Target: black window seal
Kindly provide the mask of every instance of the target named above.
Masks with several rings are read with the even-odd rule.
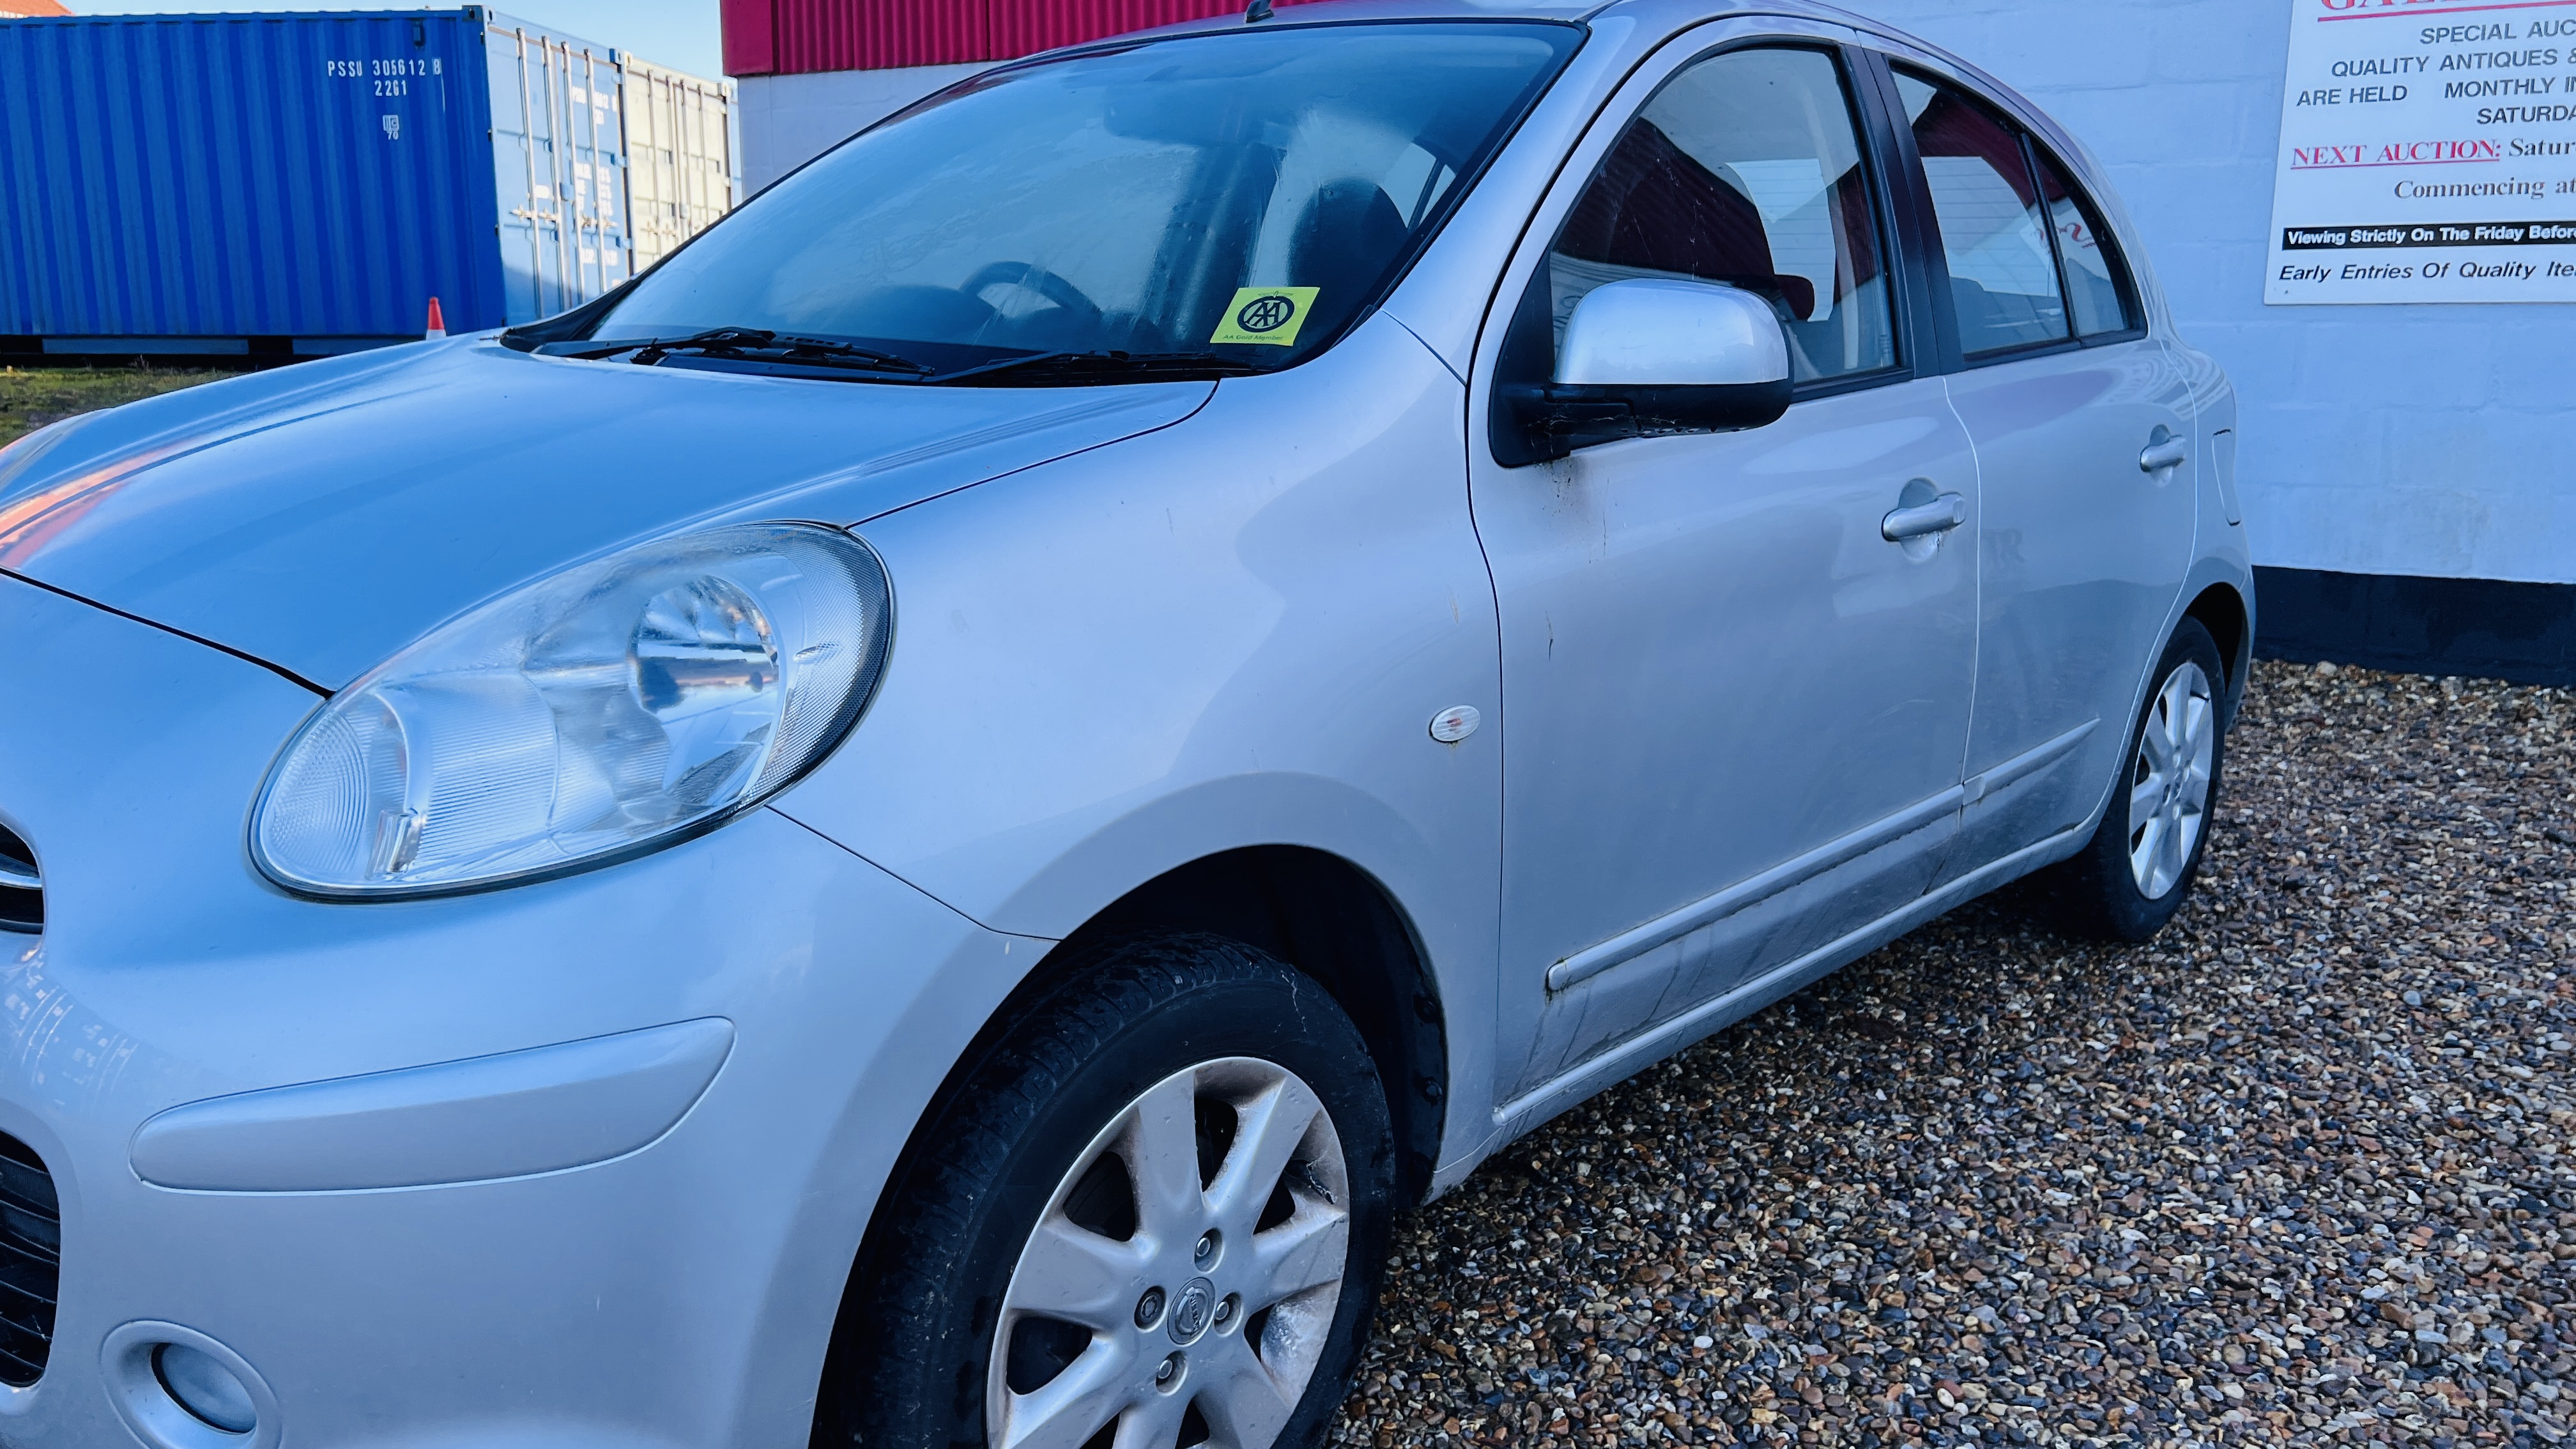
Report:
[[[2086,344],[2080,339],[2069,337],[1981,350],[1973,353],[1962,353],[1962,370],[1966,371],[2003,363],[2083,350]]]
[[[2091,334],[2078,339],[2081,346],[2091,348],[2148,340],[2152,330],[2141,323],[2119,331]]]
[[[1873,389],[1915,379],[1917,375],[1914,369],[1901,363],[1892,367],[1811,380],[1793,385],[1791,405],[1813,400]]]
[[[1897,341],[1901,369],[1889,381],[1939,376],[1955,369],[1954,318],[1940,281],[1946,281],[1946,266],[1937,276],[1932,267],[1939,263],[1937,233],[1928,228],[1929,199],[1895,87],[1890,56],[1866,45],[1842,45],[1847,72],[1854,80],[1864,147],[1876,172],[1883,231],[1882,244],[1901,304],[1902,321]]]
[[[2042,174],[2043,165],[2060,179],[2079,212],[2095,230],[2097,247],[2106,253],[2125,326],[2111,331],[2088,334],[2076,333],[2076,340],[2090,346],[2109,340],[2133,340],[2146,334],[2144,301],[2120,240],[2104,223],[2104,211],[2085,189],[2079,173],[2028,128],[2021,127],[2024,148],[2035,186],[2041,186],[2042,205],[2046,204]],[[2061,289],[2066,298],[2069,330],[2074,331],[2072,279],[2052,217],[2049,228],[2052,251],[2058,260]]]
[[[1911,272],[1921,278],[1918,303],[1932,327],[1918,347],[1918,357],[1930,362],[1926,374],[1953,375],[1970,366],[1963,355],[1947,263],[1925,169],[1898,83],[1898,59],[1881,50],[1869,49],[1891,167],[1905,181],[1904,234]]]
[[[2065,341],[2081,348],[2082,340],[2074,314],[2072,280],[2048,200],[2035,142],[2027,128],[2015,122],[2008,122],[2012,127],[2024,164],[2026,177],[2032,188],[2033,199],[2039,210],[2039,223],[2047,237],[2053,275],[2059,286],[2059,302]]]

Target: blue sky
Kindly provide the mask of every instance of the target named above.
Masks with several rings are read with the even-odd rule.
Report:
[[[604,45],[633,51],[646,60],[710,78],[721,75],[721,39],[717,0],[500,0],[492,7],[511,16]],[[370,9],[362,0],[63,0],[67,8],[78,14],[322,11]],[[387,9],[424,8],[386,5]]]

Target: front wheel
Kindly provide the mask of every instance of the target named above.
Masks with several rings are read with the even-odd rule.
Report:
[[[1261,1449],[1319,1444],[1356,1363],[1384,1259],[1394,1187],[1392,1130],[1376,1073],[1356,1028],[1316,982],[1233,941],[1202,937],[1126,945],[1087,962],[968,1063],[894,1180],[854,1280],[823,1389],[817,1444],[986,1449]]]
[[[2151,938],[2179,910],[2200,869],[2219,792],[2225,749],[2221,723],[2224,671],[2215,641],[2197,620],[2185,619],[2177,629],[2155,671],[2156,684],[2130,734],[2123,772],[2095,835],[2084,851],[2055,868],[2048,883],[2063,923],[2080,934],[2133,943]]]

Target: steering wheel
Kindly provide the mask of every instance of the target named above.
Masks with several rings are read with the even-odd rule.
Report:
[[[1030,263],[1005,261],[989,264],[972,275],[958,290],[980,299],[983,292],[995,286],[1014,285],[1034,292],[1086,324],[1098,324],[1103,318],[1103,309],[1060,275]]]

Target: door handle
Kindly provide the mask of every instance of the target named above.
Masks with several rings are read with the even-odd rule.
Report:
[[[2157,435],[2139,456],[2140,471],[2150,474],[2164,473],[2177,468],[2189,460],[2192,454],[2192,445],[2188,439],[2171,437],[2161,425],[2157,430]]]
[[[1899,508],[1886,514],[1882,522],[1882,537],[1891,542],[1901,542],[1946,533],[1963,525],[1967,517],[1967,503],[1963,494],[1953,492],[1942,494],[1930,502],[1916,506]]]

